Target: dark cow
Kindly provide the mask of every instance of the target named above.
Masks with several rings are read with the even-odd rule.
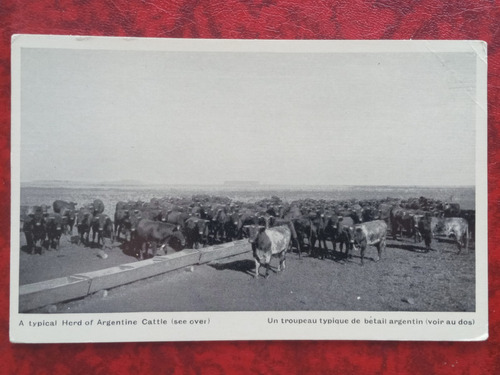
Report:
[[[46,237],[45,217],[43,210],[41,206],[34,206],[24,210],[22,219],[23,223],[22,229],[25,234],[27,245],[27,251],[32,255],[36,250],[38,241],[40,244],[40,254],[44,253],[43,252],[43,248]]]
[[[60,241],[61,236],[63,232],[63,217],[58,213],[52,213],[47,216],[45,220],[45,225],[48,242],[48,248],[54,247],[57,251],[59,249]]]
[[[432,215],[428,212],[418,221],[417,226],[420,237],[424,240],[427,251],[431,250],[432,236]]]
[[[309,251],[313,256],[317,256],[321,259],[324,259],[328,251],[326,243],[325,226],[326,224],[324,215],[318,210],[315,215],[309,216],[311,224],[310,233],[310,246]],[[315,246],[315,245],[317,240],[319,248],[317,252]]]
[[[432,217],[431,227],[432,229],[432,233],[434,236],[439,235],[454,239],[457,245],[458,249],[458,253],[459,255],[463,247],[465,247],[465,251],[468,252],[468,243],[470,238],[468,224],[466,220],[462,218],[440,218]]]
[[[88,244],[90,231],[93,219],[92,211],[94,210],[87,207],[82,207],[77,214],[76,223],[79,236],[79,243]],[[86,234],[86,239],[85,237]]]
[[[385,203],[381,203],[378,207],[378,211],[379,215],[378,215],[380,220],[384,220],[388,226],[390,222],[391,212],[393,208],[393,204]]]
[[[341,255],[342,255],[344,244],[346,249],[345,253],[345,257],[347,257],[349,253],[349,250],[352,246],[352,238],[353,224],[350,218],[347,218],[346,222],[344,222],[344,218],[342,216],[332,215],[327,215],[326,218],[325,230],[324,230],[326,239],[332,242],[333,252],[336,253],[336,244],[339,243],[339,250]]]
[[[201,243],[202,247],[206,246],[207,242],[208,232],[208,221],[194,216],[186,219],[184,228],[186,240],[186,247],[191,248],[198,249]]]
[[[68,209],[75,210],[77,203],[73,202],[68,202],[61,200],[57,200],[53,202],[53,211],[56,213],[61,213],[62,210],[68,208]]]
[[[224,224],[225,226],[224,231],[226,234],[226,238],[229,242],[230,241],[237,239],[241,239],[242,225],[242,221],[238,212],[234,212],[228,215],[230,220],[226,220]]]
[[[391,232],[394,240],[397,240],[398,235],[402,238],[403,234],[407,237],[414,237],[416,243],[418,239],[418,230],[417,232],[418,224],[418,220],[422,218],[424,213],[423,211],[418,211],[409,209],[405,209],[400,207],[396,207],[391,210],[391,215],[390,219],[391,223]]]
[[[41,206],[35,206],[33,209],[33,213],[31,223],[31,230],[30,228],[32,238],[32,242],[33,246],[30,251],[32,255],[36,249],[38,241],[40,244],[40,254],[42,254],[44,247],[46,238],[45,215],[46,210]]]
[[[218,241],[223,242],[226,240],[228,234],[227,231],[231,224],[231,217],[220,207],[216,212],[212,219],[211,226],[212,233],[214,242]]]
[[[148,251],[148,245],[151,245],[153,257],[156,256],[157,250],[157,246],[160,244],[162,248],[172,239],[177,239],[183,248],[185,245],[185,238],[181,232],[177,230],[177,226],[167,223],[145,219],[141,219],[137,225],[137,231],[136,244],[140,247],[139,254],[139,259],[144,259]]]
[[[376,246],[378,253],[378,257],[380,261],[382,253],[386,246],[387,224],[382,220],[376,220],[370,222],[359,224],[354,225],[354,244],[360,247],[361,261],[361,265],[365,264],[364,263],[364,254],[367,246]]]
[[[443,207],[443,211],[444,217],[448,218],[455,217],[460,217],[461,210],[460,208],[460,204],[456,203],[451,203],[445,202]]]
[[[302,249],[306,248],[305,247],[304,239],[307,238],[310,242],[312,228],[310,219],[306,217],[301,216],[299,217],[295,217],[291,220],[294,226],[296,233],[298,246]]]
[[[73,227],[75,223],[76,215],[75,210],[76,212],[76,207],[77,203],[73,202],[68,202],[61,200],[57,200],[53,202],[53,209],[54,213],[57,213],[61,215],[63,220],[62,229],[63,227],[63,233],[69,232],[70,236],[73,231]]]
[[[121,209],[116,209],[114,217],[115,229],[115,237],[117,240],[120,239],[122,233],[125,234],[126,239],[128,237],[127,232],[129,235],[131,228],[130,217],[130,213],[129,209],[119,208]]]
[[[104,245],[104,238],[110,238],[112,243],[114,240],[114,230],[113,223],[108,215],[100,213],[94,216],[92,222],[92,242],[94,245],[96,236],[97,234],[97,246]]]
[[[171,224],[178,225],[183,228],[185,222],[190,216],[187,212],[174,211],[169,213],[168,214],[162,221],[166,222]]]
[[[363,208],[361,212],[363,222],[367,222],[381,219],[380,211],[376,208],[371,206],[367,206]]]
[[[281,226],[267,229],[263,226],[249,226],[249,242],[252,244],[253,256],[255,260],[255,278],[259,278],[259,271],[260,265],[264,265],[266,268],[266,279],[269,275],[270,264],[272,256],[279,256],[280,260],[278,267],[278,271],[285,270],[285,261],[286,251],[290,248],[291,242],[291,232],[288,226]]]
[[[94,208],[93,215],[103,214],[105,208],[104,203],[99,199],[95,199],[93,203],[93,210]]]

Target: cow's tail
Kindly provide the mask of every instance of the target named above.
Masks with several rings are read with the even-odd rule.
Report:
[[[468,253],[469,241],[470,235],[469,226],[467,222],[466,226],[465,237],[465,252],[466,254]]]

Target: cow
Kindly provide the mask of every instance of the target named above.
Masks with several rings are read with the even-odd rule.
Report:
[[[460,217],[461,210],[460,208],[460,204],[456,203],[451,203],[445,202],[443,208],[443,213],[444,217],[448,218],[455,217]]]
[[[349,253],[349,250],[352,246],[352,234],[353,226],[352,219],[348,218],[344,223],[344,219],[342,216],[332,215],[327,215],[326,218],[325,228],[324,231],[326,239],[332,241],[333,252],[336,252],[336,244],[339,243],[339,249],[341,256],[343,252],[343,246],[345,245],[346,250],[345,257],[347,257]]]
[[[95,200],[94,201],[92,205],[94,210],[92,213],[95,215],[102,214],[103,213],[105,208],[104,204],[101,199],[97,199]]]
[[[184,228],[184,232],[186,239],[186,246],[189,248],[193,248],[198,249],[201,243],[202,247],[206,246],[207,242],[208,232],[208,221],[194,216],[189,218],[185,222]]]
[[[22,229],[23,233],[24,232],[26,240],[28,253],[33,254],[37,247],[37,243],[40,242],[40,254],[44,253],[43,252],[43,248],[46,237],[45,216],[41,207],[39,206],[32,207],[24,207],[21,213]]]
[[[289,227],[291,233],[291,237],[292,239],[296,244],[299,257],[299,259],[302,259],[301,254],[301,247],[299,242],[297,233],[295,229],[295,226],[292,220],[278,218],[270,217],[269,220],[269,227],[283,226],[285,225]]]
[[[226,213],[224,209],[218,208],[216,212],[212,219],[211,226],[213,238],[214,242],[221,241],[219,242],[224,242],[228,235],[227,231],[231,224],[231,217]]]
[[[25,234],[27,242],[28,252],[33,255],[37,247],[37,243],[40,242],[40,254],[43,254],[43,249],[45,244],[46,236],[45,216],[43,207],[39,206],[34,206],[30,211],[27,218],[25,220],[23,227]]]
[[[418,233],[417,229],[418,225],[418,220],[423,217],[424,212],[419,210],[406,209],[399,207],[394,207],[391,211],[390,222],[391,220],[391,232],[394,240],[397,240],[398,235],[402,237],[403,233],[408,237],[414,237],[416,243],[418,239]]]
[[[53,212],[62,214],[61,213],[62,210],[67,208],[73,210],[75,210],[77,203],[73,202],[68,202],[61,200],[57,200],[53,202]]]
[[[430,212],[428,212],[416,223],[418,232],[421,238],[424,240],[427,251],[431,250],[432,236],[432,216]]]
[[[191,216],[187,213],[178,211],[168,212],[167,216],[162,218],[162,222],[164,222],[172,224],[182,226],[180,227],[184,226],[184,222]]]
[[[353,234],[354,244],[360,247],[361,261],[361,265],[365,264],[364,263],[364,256],[366,248],[371,245],[376,246],[378,253],[378,257],[380,261],[382,253],[386,246],[387,224],[382,220],[376,220],[374,221],[368,222],[360,224],[356,224],[354,227]]]
[[[81,207],[78,213],[76,218],[77,228],[79,236],[79,244],[83,243],[88,244],[90,231],[93,219],[92,209],[88,207]],[[86,234],[86,240],[84,237]]]
[[[182,231],[177,230],[177,226],[167,223],[147,219],[143,219],[138,222],[136,230],[137,230],[136,243],[139,247],[139,258],[144,259],[148,251],[148,245],[152,245],[152,253],[153,257],[156,256],[158,244],[161,244],[161,248],[164,248],[170,240],[174,238],[178,240],[183,248],[185,245],[185,238],[181,232]]]
[[[131,228],[130,221],[130,210],[127,208],[118,208],[120,209],[116,209],[114,217],[115,229],[115,238],[118,240],[120,237],[121,232],[125,232],[126,237],[128,237],[127,233],[129,233]]]
[[[229,242],[230,241],[237,239],[241,239],[242,224],[242,220],[240,218],[240,214],[237,212],[233,212],[227,216],[229,216],[229,219],[224,222],[224,231],[226,234],[226,238]]]
[[[249,241],[252,245],[253,255],[255,262],[255,278],[259,278],[259,270],[261,265],[266,266],[266,273],[265,277],[268,278],[269,274],[270,264],[272,256],[279,256],[280,259],[278,267],[278,271],[285,270],[285,261],[286,251],[290,248],[291,242],[291,232],[288,226],[280,226],[267,229],[263,226],[255,226],[248,226],[249,234]]]
[[[468,252],[468,244],[470,236],[469,232],[468,223],[465,219],[461,218],[454,217],[450,218],[440,218],[432,217],[431,225],[432,235],[443,235],[449,238],[453,238],[457,245],[458,249],[458,255],[461,251],[463,245],[465,248],[465,252]]]
[[[113,223],[108,215],[100,213],[94,216],[92,222],[92,243],[93,245],[97,234],[97,246],[104,245],[104,238],[110,238],[112,243],[114,240],[114,230]]]
[[[63,220],[62,228],[64,233],[69,232],[70,236],[73,232],[73,227],[75,223],[76,216],[75,211],[77,203],[73,202],[68,202],[61,200],[57,200],[53,202],[53,209],[54,213],[57,213],[61,215]]]
[[[311,224],[310,233],[310,246],[309,251],[313,256],[316,255],[321,259],[324,259],[328,251],[326,243],[325,226],[325,219],[324,214],[319,211],[314,215],[309,216]],[[316,241],[318,241],[319,250],[316,253],[315,248]]]
[[[48,242],[48,248],[54,247],[57,251],[59,249],[60,241],[61,236],[63,231],[63,217],[58,213],[52,213],[47,216],[45,220],[45,228],[47,236]]]

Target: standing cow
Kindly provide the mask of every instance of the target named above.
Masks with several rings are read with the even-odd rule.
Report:
[[[249,242],[252,244],[253,256],[255,260],[255,278],[259,278],[259,271],[260,265],[264,265],[266,268],[266,273],[265,277],[268,278],[269,274],[270,264],[272,256],[278,256],[280,259],[278,267],[278,271],[285,270],[285,261],[286,251],[290,248],[291,242],[291,232],[288,226],[280,226],[268,229],[263,226],[248,226],[249,234]]]
[[[59,251],[60,240],[63,230],[63,217],[58,213],[52,213],[47,216],[45,222],[45,228],[47,236],[48,242],[48,246],[49,250],[52,247]]]
[[[97,246],[104,245],[104,238],[109,238],[113,244],[114,240],[114,228],[113,223],[111,219],[108,215],[102,213],[93,217],[92,224],[92,243],[93,245],[97,234]]]
[[[453,238],[457,244],[458,250],[459,255],[463,247],[465,247],[465,251],[468,252],[468,244],[470,235],[469,232],[468,223],[465,219],[457,217],[445,218],[440,218],[432,217],[431,227],[433,235],[443,235],[449,238]]]
[[[208,227],[207,225],[208,221],[194,216],[189,218],[185,222],[184,229],[186,240],[186,244],[188,248],[193,248],[197,250],[201,243],[202,247],[206,246],[207,242],[208,232]]]
[[[152,246],[153,257],[156,256],[158,243],[163,248],[167,245],[168,241],[175,237],[179,242],[183,248],[185,245],[185,239],[182,233],[177,230],[177,225],[173,224],[165,223],[158,221],[154,221],[146,219],[143,219],[138,222],[136,230],[137,230],[137,235],[135,241],[140,248],[139,253],[139,258],[144,259],[148,251],[148,245]]]
[[[361,261],[361,265],[365,264],[364,263],[364,254],[367,247],[371,245],[376,247],[378,252],[378,257],[380,261],[382,253],[386,246],[387,224],[382,219],[373,221],[361,224],[356,224],[354,227],[354,243],[360,247]]]

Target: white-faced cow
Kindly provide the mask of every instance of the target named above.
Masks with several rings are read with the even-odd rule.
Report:
[[[431,223],[432,235],[442,235],[448,238],[453,238],[457,244],[458,250],[459,255],[464,245],[465,251],[468,252],[469,232],[468,223],[465,219],[456,217],[446,218],[439,218],[433,217]]]
[[[269,275],[270,263],[273,256],[276,256],[280,258],[278,269],[280,271],[285,269],[285,259],[286,251],[290,248],[291,242],[291,232],[288,226],[280,226],[267,229],[263,226],[252,225],[247,227],[249,231],[249,241],[252,245],[253,254],[255,261],[255,278],[259,278],[259,271],[260,265],[264,265],[266,268],[266,279]]]
[[[364,265],[364,254],[367,247],[371,245],[376,247],[378,251],[378,258],[380,259],[382,254],[382,250],[386,248],[387,225],[384,220],[377,220],[373,221],[360,224],[356,224],[354,227],[354,231],[353,236],[355,244],[360,247],[361,259],[361,264]]]

